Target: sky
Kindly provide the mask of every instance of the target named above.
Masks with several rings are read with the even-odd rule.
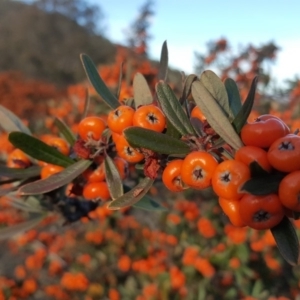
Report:
[[[300,19],[299,15],[300,9],[300,0],[278,0],[274,1],[254,0],[248,1],[226,0],[154,0],[154,8],[155,14],[152,20],[150,31],[152,38],[149,44],[149,53],[151,58],[159,60],[162,44],[166,39],[169,52],[169,65],[189,74],[194,72],[195,57],[194,51],[205,53],[207,41],[216,40],[222,37],[227,38],[233,51],[240,46],[245,46],[251,43],[256,46],[272,41],[280,47],[275,63],[271,67],[271,74],[278,80],[278,84],[282,83],[284,79],[292,79],[297,75],[300,79]],[[144,4],[146,0],[103,0],[98,2],[94,0],[88,0],[93,3],[99,3],[105,16],[104,22],[106,26],[105,35],[114,42],[126,43],[126,29],[138,15],[139,8]]]

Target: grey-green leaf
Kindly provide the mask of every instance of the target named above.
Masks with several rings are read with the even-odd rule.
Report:
[[[241,110],[242,106],[240,95],[237,84],[236,83],[233,79],[227,77],[224,83],[227,93],[229,101],[229,105],[234,117],[236,117],[240,110]]]
[[[257,75],[252,81],[250,89],[246,99],[242,107],[239,112],[236,116],[232,123],[233,126],[236,132],[239,133],[244,125],[245,125],[250,114],[254,103],[255,97],[256,88],[258,80],[258,79]]]
[[[201,81],[195,81],[192,86],[192,94],[194,99],[196,103],[204,114],[207,120],[210,125],[224,140],[227,143],[231,146],[236,150],[243,146],[243,144],[240,138],[236,132],[225,114],[224,110],[222,109],[217,101],[206,88]]]
[[[181,105],[173,91],[168,84],[161,81],[156,86],[156,92],[158,97],[158,101],[164,113],[167,118],[181,135],[194,134],[195,133],[189,119],[183,109]]]
[[[66,140],[70,145],[71,146],[73,146],[75,144],[76,140],[76,138],[74,134],[71,130],[65,123],[64,121],[56,117],[54,121],[54,123],[59,130],[59,131]]]
[[[126,207],[131,206],[135,204],[142,199],[149,190],[153,184],[154,180],[151,179],[147,177],[140,181],[140,183],[128,192],[122,195],[122,196],[115,200],[109,203],[108,208],[113,210],[117,210]]]
[[[0,177],[3,177],[17,179],[24,179],[39,176],[41,168],[42,167],[37,166],[33,166],[25,169],[17,168],[10,168],[6,166],[2,165],[0,165]]]
[[[281,222],[276,226],[272,228],[271,227],[271,231],[277,244],[277,246],[281,254],[286,261],[293,266],[295,266],[298,264],[299,256],[299,241],[294,227],[290,220],[285,216]]]
[[[158,78],[158,80],[162,80],[166,81],[167,80],[168,68],[168,52],[167,43],[168,42],[164,41],[161,52],[159,67]]]
[[[61,166],[66,167],[74,163],[72,159],[64,155],[54,148],[46,144],[40,140],[34,137],[29,135],[22,132],[13,132],[9,134],[9,140],[15,147],[20,149],[28,155],[36,159],[52,164]]]
[[[89,56],[85,54],[81,54],[80,56],[84,69],[89,80],[92,85],[96,91],[108,106],[109,106],[113,109],[117,108],[120,104],[118,100],[112,93],[108,88],[100,76],[96,67],[92,60]]]
[[[154,200],[150,197],[147,195],[145,195],[142,199],[132,206],[139,209],[142,209],[152,211],[167,211],[167,208],[163,206],[158,202]]]
[[[0,127],[2,127],[5,131],[9,133],[14,131],[18,131],[23,132],[29,135],[31,135],[31,132],[28,127],[24,125],[24,124],[19,117],[18,117],[12,112],[6,108],[1,105],[0,106]]]
[[[60,172],[49,177],[45,179],[35,181],[22,186],[19,190],[21,195],[26,195],[43,194],[59,188],[68,184],[69,183],[81,174],[91,165],[92,161],[86,160],[81,160],[77,162],[66,168]]]
[[[165,134],[156,132],[151,130],[139,127],[131,127],[124,130],[124,134],[126,139],[132,147],[139,148],[145,148],[161,154],[186,154],[190,152],[189,146],[182,141]]]
[[[195,74],[191,74],[187,76],[184,82],[183,90],[180,99],[180,103],[183,103],[183,101],[187,101],[186,100],[189,96],[191,92],[192,83],[198,78]]]
[[[225,86],[221,80],[213,71],[209,70],[205,71],[201,74],[200,80],[204,86],[207,90],[223,109],[227,117],[232,121],[234,117],[230,108],[229,101],[226,90]]]
[[[153,100],[152,94],[147,82],[144,76],[140,73],[136,73],[133,80],[133,84],[134,100],[135,108],[138,108],[139,106],[152,104]]]
[[[16,225],[10,226],[3,228],[0,229],[0,240],[8,239],[13,237],[18,234],[20,234],[28,230],[29,230],[39,224],[45,216],[45,214],[40,214],[36,215],[35,213],[35,216],[31,219],[27,221],[20,223]]]
[[[105,170],[105,176],[109,191],[111,196],[113,200],[118,198],[122,196],[123,194],[123,187],[122,180],[120,176],[119,172],[112,159],[107,155],[104,162]]]

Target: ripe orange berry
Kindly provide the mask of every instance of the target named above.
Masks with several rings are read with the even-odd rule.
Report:
[[[191,113],[191,117],[199,119],[202,123],[203,122],[207,119],[206,118],[198,106],[196,106],[192,109]]]
[[[46,141],[45,143],[55,148],[60,152],[65,155],[68,156],[70,152],[70,148],[66,140],[63,139],[59,137],[49,137]]]
[[[219,205],[220,205],[225,215],[227,215],[227,216],[232,224],[237,227],[243,227],[246,225],[245,224],[240,214],[239,209],[240,201],[236,200],[232,200],[219,197],[218,202],[219,200]]]
[[[183,191],[184,188],[181,179],[181,169],[183,161],[182,159],[176,159],[172,161],[168,163],[168,164],[164,170],[162,176],[162,180],[164,184],[170,191],[175,192],[179,192]]]
[[[135,112],[133,118],[133,125],[149,129],[154,131],[161,132],[165,129],[166,121],[165,117],[163,113],[160,108],[154,105],[146,105],[138,108]]]
[[[101,182],[94,182],[88,183],[84,186],[83,191],[83,197],[88,200],[97,199],[105,200],[109,200],[111,198],[110,195],[107,184],[107,183],[103,181]]]
[[[281,221],[285,214],[284,208],[279,199],[278,195],[272,194],[261,196],[253,195],[249,194],[245,194],[240,201],[239,211],[242,219],[246,225],[250,227],[258,230],[269,229],[277,225]]]
[[[21,150],[19,149],[15,149],[10,153],[8,154],[7,161],[7,166],[11,168],[26,168],[31,165],[31,162],[27,155]]]
[[[144,155],[137,150],[130,146],[124,136],[120,135],[116,141],[116,149],[119,157],[123,158],[124,159],[128,162],[133,163],[137,163],[143,160],[144,159]]]
[[[281,202],[284,206],[292,210],[293,211],[300,212],[300,200],[299,202],[300,196],[300,170],[298,170],[290,173],[283,178],[279,185],[278,195]]]
[[[290,172],[300,170],[300,136],[293,134],[289,134],[284,137],[277,139],[271,146],[268,151],[267,157],[271,165],[276,169],[283,172]]]
[[[233,160],[227,160],[219,164],[215,170],[212,179],[212,186],[215,193],[220,197],[232,200],[237,200],[244,195],[239,190],[242,185],[250,178],[250,170],[248,166],[243,163],[239,161]]]
[[[87,141],[90,139],[97,141],[100,139],[103,132],[106,127],[105,123],[102,118],[101,118],[94,116],[90,116],[81,120],[78,126],[78,133],[81,139],[85,141]]]
[[[133,125],[133,118],[135,111],[132,107],[123,105],[117,108],[109,113],[108,115],[107,124],[111,131],[116,132],[114,133],[122,134],[123,130]]]
[[[241,131],[241,138],[244,144],[248,146],[254,146],[264,148],[270,147],[273,142],[279,138],[284,137],[289,131],[288,126],[280,119],[271,115],[263,115],[259,117],[253,122],[250,122],[244,125]]]
[[[265,171],[269,172],[273,169],[269,162],[267,156],[267,152],[261,148],[253,146],[244,146],[237,150],[234,159],[238,161],[242,162],[248,166],[249,168],[251,163],[256,162],[260,165],[260,167],[264,169]]]
[[[43,167],[42,167],[40,175],[41,177],[41,179],[45,179],[52,175],[53,175],[62,171],[64,168],[60,166],[49,164],[48,164]]]
[[[190,187],[197,189],[204,189],[210,186],[212,177],[215,170],[218,165],[216,160],[210,153],[203,151],[194,151],[187,155],[183,161],[181,168],[181,178],[184,183]]]

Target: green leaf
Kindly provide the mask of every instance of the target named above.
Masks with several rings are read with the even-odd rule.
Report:
[[[85,96],[84,109],[82,114],[81,119],[83,119],[87,117],[90,105],[90,97],[88,89],[86,87],[85,92]]]
[[[60,119],[56,117],[54,121],[54,123],[59,130],[59,131],[66,140],[70,145],[71,146],[73,146],[75,144],[76,140],[76,138],[74,134],[68,126]]]
[[[39,201],[35,198],[31,196],[26,199],[18,197],[14,195],[7,195],[6,197],[9,201],[12,206],[16,208],[27,212],[36,213],[41,213],[45,212],[41,206],[40,205]]]
[[[210,125],[223,140],[235,149],[237,150],[244,145],[243,144],[240,138],[232,126],[230,122],[226,116],[223,110],[218,103],[210,93],[205,87],[201,81],[195,81],[192,86],[192,94],[194,99],[196,103],[204,114],[207,120]]]
[[[166,134],[177,139],[180,139],[181,135],[178,131],[167,118],[166,120]]]
[[[148,210],[153,211],[167,211],[167,208],[163,206],[159,203],[147,195],[145,195],[140,201],[133,205],[133,207],[140,209]],[[124,191],[126,192],[128,192],[132,189],[124,184]]]
[[[161,52],[159,67],[158,78],[158,80],[162,80],[166,81],[167,80],[168,66],[168,52],[167,43],[168,42],[164,41]]]
[[[25,179],[33,177],[39,176],[40,174],[41,167],[37,166],[33,166],[25,169],[17,168],[10,168],[6,166],[1,165],[0,168],[0,177],[4,177],[16,179]]]
[[[89,56],[85,54],[81,54],[80,56],[84,69],[89,80],[92,85],[96,91],[101,97],[103,99],[105,103],[113,109],[117,108],[120,104],[118,100],[111,92],[105,84],[101,77],[100,76],[96,67],[92,60]]]
[[[277,172],[276,173],[270,174],[266,176],[262,176],[254,177],[249,180],[241,187],[241,191],[243,191],[249,193],[253,195],[266,195],[272,193],[277,193],[278,191],[279,185],[281,181],[284,177],[285,176],[283,173]]]
[[[20,132],[13,132],[9,134],[9,140],[15,147],[20,149],[28,155],[36,159],[52,164],[64,167],[66,167],[74,163],[72,159],[66,156],[61,153],[56,149],[46,144],[40,140],[34,137],[24,133]]]
[[[236,132],[239,134],[243,126],[245,125],[250,114],[254,103],[255,95],[256,88],[258,80],[258,79],[257,75],[253,80],[248,94],[246,99],[242,107],[239,112],[236,116],[232,123],[233,126]]]
[[[200,77],[200,80],[204,86],[211,95],[218,103],[222,108],[226,115],[229,119],[231,121],[233,120],[233,116],[232,112],[230,108],[229,101],[227,93],[225,86],[221,80],[213,71],[209,70],[207,70],[202,73]]]
[[[188,118],[176,96],[173,91],[168,84],[163,82],[159,82],[156,86],[156,92],[158,97],[158,101],[164,113],[167,118],[181,135],[193,134],[195,133],[191,124]]]
[[[242,105],[240,95],[237,84],[236,83],[233,79],[227,77],[224,83],[227,92],[229,103],[229,105],[234,117],[238,114],[242,107]]]
[[[77,162],[66,168],[60,172],[53,175],[45,179],[39,180],[22,186],[19,190],[21,195],[26,195],[43,194],[52,191],[68,184],[77,177],[81,174],[91,165],[92,161],[86,160],[81,160]]]
[[[286,261],[293,266],[295,266],[298,264],[299,254],[299,241],[294,227],[290,220],[285,216],[281,222],[276,226],[272,228],[271,227],[271,231],[277,244],[277,246],[281,254]]]
[[[268,172],[259,165],[257,161],[252,161],[254,162],[251,162],[249,166],[252,179],[254,177],[259,177],[259,176],[263,177],[267,177],[270,173]]]
[[[197,80],[198,77],[196,75],[192,74],[191,74],[187,76],[184,82],[183,90],[180,99],[180,103],[184,103],[182,102],[189,98],[189,96],[191,92],[192,83]]]
[[[105,170],[105,176],[109,191],[111,196],[113,200],[118,198],[122,196],[123,194],[123,186],[121,178],[119,172],[112,159],[107,155],[104,162]]]
[[[140,181],[140,183],[128,192],[124,194],[120,197],[117,199],[109,203],[108,208],[113,210],[117,210],[125,207],[134,205],[135,204],[142,199],[149,190],[154,182],[155,181],[147,177]]]
[[[147,82],[144,76],[140,73],[136,73],[133,80],[133,86],[134,98],[135,108],[137,109],[139,106],[152,104],[153,100],[152,94]]]
[[[161,154],[186,154],[190,152],[188,145],[181,141],[165,134],[156,132],[155,131],[139,127],[131,127],[124,130],[123,133],[126,139],[132,147],[139,148],[145,148]]]
[[[167,211],[167,208],[166,208],[156,201],[154,200],[150,197],[146,195],[142,198],[142,199],[132,206],[139,209],[142,209],[152,211]]]
[[[15,191],[19,189],[19,187],[24,183],[22,182],[20,183],[16,184],[18,185],[11,186],[7,188],[0,188],[0,197],[1,197]]]
[[[10,226],[3,228],[0,229],[0,240],[8,239],[13,237],[18,234],[20,234],[24,232],[33,228],[40,223],[45,216],[45,214],[38,214],[38,215],[27,221],[20,223],[16,225]]]
[[[31,135],[31,133],[27,126],[24,125],[20,118],[19,118],[12,112],[1,105],[0,106],[0,127],[2,127],[5,131],[9,133],[14,131],[18,131],[23,132],[29,135]]]

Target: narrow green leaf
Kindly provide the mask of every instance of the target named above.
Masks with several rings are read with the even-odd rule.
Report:
[[[188,118],[176,96],[173,91],[168,84],[163,82],[159,82],[156,86],[156,92],[158,97],[158,101],[164,113],[167,118],[181,135],[195,134],[192,126]]]
[[[180,133],[172,124],[167,118],[166,120],[166,134],[177,139],[180,139],[181,135]]]
[[[96,91],[101,97],[107,105],[111,107],[113,109],[117,108],[120,104],[118,100],[111,92],[105,84],[101,77],[100,76],[96,67],[92,60],[89,56],[85,54],[81,54],[80,56],[84,69],[89,80],[92,85]]]
[[[32,197],[28,197],[28,199],[21,198],[14,195],[8,195],[6,196],[12,206],[16,208],[27,212],[36,213],[41,213],[45,212],[41,206],[40,206],[39,202],[36,198]]]
[[[119,172],[112,159],[107,155],[104,162],[105,170],[105,176],[109,191],[111,196],[113,200],[118,198],[122,196],[123,194],[123,187],[122,180],[120,176]]]
[[[236,150],[243,146],[241,139],[235,131],[230,122],[226,116],[223,110],[218,103],[205,87],[201,81],[195,81],[192,86],[192,94],[194,99],[196,103],[204,114],[207,120],[210,125],[224,140],[226,142]]]
[[[242,105],[240,95],[237,84],[236,83],[234,80],[230,78],[226,78],[226,79],[224,83],[227,93],[229,101],[229,105],[234,117],[238,114],[242,107]]]
[[[270,173],[268,172],[259,165],[257,161],[252,161],[254,162],[251,162],[249,166],[252,179],[254,177],[259,177],[259,176],[263,177],[267,177]]]
[[[200,77],[200,80],[204,86],[211,95],[218,103],[222,108],[229,119],[231,121],[233,120],[233,116],[232,112],[230,108],[229,101],[225,86],[221,80],[213,71],[209,70],[207,70],[202,73]]]
[[[126,139],[132,147],[141,148],[145,148],[161,154],[186,154],[190,152],[188,145],[181,141],[165,134],[156,132],[151,130],[139,127],[131,127],[124,130],[124,134]]]
[[[0,168],[0,177],[4,177],[16,179],[24,179],[39,176],[40,174],[41,167],[39,166],[33,166],[25,169],[17,168],[10,168],[6,166],[1,165]]]
[[[24,232],[33,228],[39,224],[45,216],[45,214],[38,214],[38,215],[27,221],[20,223],[16,225],[10,226],[3,228],[0,229],[0,240],[8,239],[14,237],[15,235],[20,234]]]
[[[138,108],[139,106],[152,104],[153,100],[152,94],[147,82],[144,76],[140,73],[136,73],[133,80],[133,86],[134,98],[135,108]]]
[[[133,205],[133,207],[146,210],[155,211],[167,211],[168,209],[147,195],[145,195],[140,201]],[[129,186],[125,185],[123,185],[125,193],[129,192],[131,189]]]
[[[71,146],[73,146],[75,144],[76,140],[76,138],[74,134],[68,126],[60,119],[56,117],[54,121],[54,123],[59,130],[59,131],[66,140],[70,145]]]
[[[34,137],[24,133],[20,132],[13,132],[9,134],[9,140],[15,147],[20,149],[28,155],[36,159],[52,164],[64,167],[66,167],[74,163],[72,159],[64,155],[54,148],[46,144],[40,140]]]
[[[270,229],[273,235],[276,242],[278,248],[281,254],[286,261],[293,266],[295,266],[298,264],[299,254],[299,241],[294,227],[290,220],[285,216],[281,222],[276,226]]]
[[[254,103],[255,95],[256,88],[258,80],[258,79],[257,75],[253,80],[248,94],[246,99],[242,107],[239,112],[236,116],[232,123],[233,126],[236,132],[239,134],[242,128],[245,124],[251,112]]]
[[[142,199],[132,206],[139,209],[141,209],[153,211],[167,211],[167,208],[163,206],[159,203],[147,195],[145,195]],[[131,189],[129,186],[125,185],[123,185],[125,193],[129,192]]]
[[[255,195],[266,195],[272,193],[277,193],[278,191],[279,185],[281,181],[284,177],[285,175],[282,173],[278,172],[278,173],[269,174],[268,176],[262,176],[254,177],[249,180],[241,187],[241,191],[242,191]]]
[[[18,117],[12,112],[1,105],[0,106],[0,127],[2,127],[5,131],[9,133],[14,131],[18,131],[23,132],[29,135],[31,135],[31,133],[28,127],[24,125],[24,124],[19,117]]]
[[[109,203],[108,208],[110,209],[117,210],[124,207],[131,206],[135,204],[142,199],[149,190],[153,183],[155,181],[147,177],[140,181],[140,183],[128,192],[122,195],[122,196],[115,200]]]
[[[167,80],[168,68],[168,52],[167,43],[168,42],[164,41],[161,52],[160,61],[159,65],[158,80],[162,80],[166,81]]]
[[[17,190],[18,190],[18,188],[22,185],[20,184],[17,185],[8,187],[9,188],[1,188],[0,191],[0,197],[1,197]]]
[[[146,195],[142,198],[142,199],[132,206],[139,209],[142,209],[152,211],[167,211],[167,208],[161,205],[161,204],[154,200],[150,197]]]
[[[54,190],[66,185],[76,178],[81,174],[91,165],[92,161],[86,160],[81,160],[77,162],[66,168],[62,171],[49,177],[45,179],[39,180],[22,186],[19,190],[21,195],[26,195],[43,194]]]
[[[84,119],[88,114],[89,109],[90,105],[90,97],[88,89],[86,87],[85,92],[84,107],[83,113],[82,114],[81,119]]]
[[[191,74],[187,76],[184,82],[183,90],[179,101],[181,104],[188,99],[189,96],[191,92],[192,83],[198,78],[195,74]]]

